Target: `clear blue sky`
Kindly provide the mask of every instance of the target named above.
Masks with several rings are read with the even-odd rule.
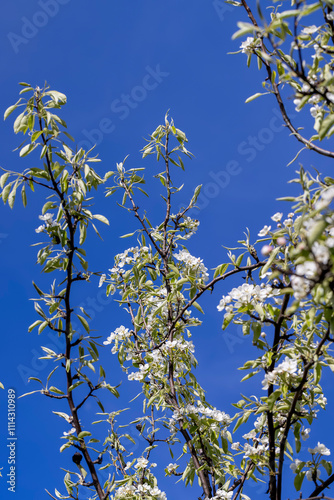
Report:
[[[186,184],[179,203],[187,202],[197,184],[204,184],[199,203],[202,209],[196,216],[201,223],[198,235],[189,242],[192,253],[203,258],[208,268],[212,268],[226,259],[223,246],[234,246],[247,226],[256,240],[257,233],[277,210],[288,212],[289,208],[276,203],[275,198],[294,192],[287,182],[298,165],[286,166],[300,148],[284,129],[274,99],[268,96],[246,105],[244,99],[261,90],[261,75],[253,65],[247,70],[245,55],[227,55],[239,48],[241,41],[230,41],[238,20],[243,18],[243,11],[202,0],[170,0],[164,3],[153,0],[99,0],[94,2],[85,0],[12,0],[3,7],[0,21],[1,113],[17,100],[20,80],[42,87],[46,80],[52,88],[67,94],[68,102],[63,115],[72,136],[85,147],[98,142],[96,150],[103,162],[99,168],[104,172],[111,169],[128,154],[131,167],[143,164],[139,152],[146,138],[163,119],[168,108],[176,126],[186,132],[194,159],[188,163],[186,173],[178,176]],[[26,329],[36,318],[30,298],[34,296],[32,280],[42,285],[48,282],[35,264],[35,248],[29,246],[39,240],[35,232],[44,193],[29,197],[28,209],[22,209],[19,199],[14,210],[1,206],[0,226],[1,280],[1,342],[2,348],[0,380],[20,394],[36,388],[26,382],[28,376],[47,377],[48,370],[37,358],[41,352],[39,346],[53,343],[45,331],[42,338]],[[60,436],[65,429],[59,418],[50,414],[55,402],[34,394],[17,402],[17,498],[27,500],[47,498],[43,488],[62,490],[62,467],[71,467],[70,453],[59,455]],[[226,338],[221,330],[222,315],[215,310],[220,297],[236,283],[226,282],[216,289],[214,295],[203,301],[206,311],[204,325],[193,334],[200,366],[197,372],[211,403],[232,414],[231,402],[239,400],[239,391],[251,391],[251,386],[238,384],[243,375],[235,370],[250,353],[249,339],[242,339],[233,326]],[[98,211],[110,217],[111,230],[102,229],[103,243],[93,237],[89,252],[92,268],[103,271],[112,266],[113,255],[123,250],[129,241],[119,239],[134,223],[111,199],[97,201]],[[92,313],[92,327],[105,337],[125,320],[123,315],[94,286],[79,298]],[[19,171],[31,165],[31,159],[20,159],[13,149],[23,140],[12,133],[12,120],[0,121],[1,153],[0,166]],[[6,391],[0,391],[0,466],[8,474],[6,440]],[[160,485],[172,500],[197,497],[196,493],[165,480]],[[329,398],[330,403],[319,432],[319,439],[334,450],[334,440],[327,435],[325,424],[333,420],[333,402]],[[307,167],[313,164],[322,172],[329,165],[322,159],[306,153],[301,159]],[[119,382],[121,375],[110,355],[104,359],[114,384]],[[137,389],[133,383],[127,395],[125,385],[121,388],[124,406]],[[2,478],[0,482],[1,499],[13,498]],[[156,212],[158,200],[145,201],[147,210]],[[257,499],[264,492],[254,488],[249,495]],[[154,192],[155,186],[147,171],[148,189]],[[116,400],[109,399],[112,410],[119,404]],[[309,446],[316,444],[316,435],[309,440]],[[234,345],[232,334],[239,340]]]

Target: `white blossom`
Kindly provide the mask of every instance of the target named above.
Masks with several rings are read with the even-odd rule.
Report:
[[[269,226],[265,225],[260,231],[258,234],[259,237],[262,237],[267,235],[271,229],[271,226]]]
[[[36,234],[37,233],[40,233],[44,231],[46,228],[46,226],[44,225],[40,225],[39,227],[35,229]]]
[[[75,427],[71,428],[71,430],[67,432],[63,432],[63,435],[66,436],[67,436],[71,435],[76,432],[75,428],[73,428]]]
[[[295,459],[293,463],[290,465],[290,469],[295,473],[297,469],[301,462],[301,460],[297,459]]]
[[[301,432],[301,436],[303,440],[304,441],[309,438],[309,436],[311,429],[309,428],[303,428]]]
[[[277,238],[277,244],[281,246],[282,246],[286,245],[287,241],[285,237],[281,237]]]
[[[314,25],[306,27],[302,30],[301,29],[301,34],[310,35],[316,33],[320,28]]]
[[[272,220],[276,222],[280,222],[283,216],[283,213],[278,212],[274,214],[271,218]]]
[[[292,218],[289,218],[285,220],[284,219],[283,223],[285,227],[292,227],[293,223],[293,222]]]
[[[287,357],[285,357],[284,361],[278,365],[276,369],[275,368],[276,373],[282,373],[295,374],[298,368],[298,363],[296,359],[292,359]]]
[[[197,277],[205,281],[209,278],[208,269],[204,265],[202,259],[193,256],[186,250],[181,250],[179,253],[174,255],[177,260],[184,263],[190,272],[195,272]]]
[[[315,257],[316,261],[325,265],[328,263],[330,256],[328,248],[324,245],[317,241],[312,245],[312,251]]]
[[[267,299],[276,295],[280,293],[279,290],[274,289],[269,285],[264,285],[262,286],[245,283],[237,288],[233,288],[228,296],[223,296],[218,306],[217,307],[218,311],[222,311],[224,309],[229,313],[234,306],[237,309],[247,304],[262,304]],[[232,301],[236,301],[233,305],[229,306],[232,302]]]
[[[175,464],[171,463],[166,467],[166,471],[170,474],[172,474],[179,466],[180,465],[173,463]]]
[[[136,462],[135,468],[146,468],[146,467],[148,464],[149,463],[147,459],[143,457],[141,457],[137,459],[137,464]]]
[[[330,455],[330,451],[325,445],[318,442],[317,446],[314,449],[308,448],[309,453],[313,454],[311,455],[318,453],[322,455]]]
[[[273,370],[265,374],[265,376],[262,382],[263,390],[267,390],[270,384],[274,384],[277,380],[277,376],[281,374],[294,375],[297,371],[298,367],[298,363],[296,359],[292,359],[287,357],[286,356],[282,363],[281,363]]]
[[[105,281],[106,279],[106,274],[102,274],[100,278],[98,287],[100,288]]]
[[[264,245],[261,249],[261,254],[265,256],[269,255],[272,251],[273,250],[273,246],[269,245]]]
[[[254,38],[252,37],[247,37],[246,41],[242,42],[240,46],[241,50],[242,48],[242,53],[250,54],[253,52],[253,48]]]
[[[318,479],[320,475],[321,471],[318,469],[310,469],[306,471],[306,477],[308,481],[313,481],[315,475],[315,479]]]
[[[115,339],[123,340],[127,338],[131,335],[131,333],[127,327],[126,329],[123,325],[115,329],[115,331],[111,333],[107,340],[102,343],[105,345],[111,344]]]

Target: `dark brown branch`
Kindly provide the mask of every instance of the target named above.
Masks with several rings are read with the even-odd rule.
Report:
[[[307,381],[308,372],[314,364],[316,362],[314,360],[310,360],[304,367],[302,379],[296,390],[286,421],[284,432],[281,440],[280,447],[279,461],[277,483],[277,500],[281,500],[282,481],[282,477],[284,458],[285,447],[288,435],[291,425],[297,403],[302,394],[305,385]],[[314,353],[314,357],[319,356],[322,348],[328,338],[330,333],[329,328],[323,338],[318,345]],[[332,480],[334,482],[334,476]]]
[[[270,63],[265,58],[260,58],[265,67],[267,72],[268,78],[271,83],[273,91],[284,121],[286,125],[299,142],[303,144],[309,149],[318,153],[324,156],[334,158],[334,152],[329,151],[321,148],[317,146],[310,141],[303,137],[293,125],[288,115],[283,102],[277,83],[274,81],[272,81],[272,71]],[[248,16],[255,28],[259,31],[259,26],[250,8],[245,0],[241,0],[241,2],[246,11]],[[263,52],[267,52],[262,38],[261,40],[261,44]]]
[[[329,478],[320,485],[311,493],[310,498],[314,497],[318,495],[326,488],[331,484],[334,482],[334,474],[332,474]],[[322,496],[321,498],[323,498]],[[326,498],[325,496],[324,498]]]

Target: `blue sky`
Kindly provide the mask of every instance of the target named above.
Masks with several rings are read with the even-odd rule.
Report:
[[[96,151],[102,160],[100,172],[109,171],[129,153],[128,165],[132,167],[144,164],[139,151],[145,144],[144,140],[163,120],[168,108],[177,127],[186,132],[194,159],[186,163],[186,172],[174,174],[186,184],[179,199],[180,204],[187,202],[197,184],[203,184],[199,205],[202,210],[195,215],[201,222],[197,236],[190,241],[189,248],[211,268],[226,260],[223,246],[234,246],[248,226],[255,241],[257,233],[276,211],[290,212],[274,199],[294,192],[287,182],[298,165],[286,166],[300,148],[284,128],[274,99],[268,96],[245,105],[245,99],[261,89],[261,75],[253,64],[248,70],[245,55],[227,55],[239,48],[241,41],[231,41],[238,20],[243,19],[243,12],[217,2],[200,0],[159,2],[155,0],[90,1],[66,0],[34,1],[13,0],[6,3],[0,20],[1,102],[2,112],[17,100],[20,80],[42,87],[46,80],[52,88],[67,94],[68,102],[62,115],[72,136],[85,148],[97,143]],[[48,372],[43,362],[39,361],[40,345],[55,344],[45,331],[43,340],[34,333],[28,334],[27,328],[36,318],[30,298],[34,296],[32,280],[44,285],[48,282],[35,264],[36,249],[29,246],[39,240],[35,233],[44,195],[40,192],[28,198],[28,209],[22,209],[19,200],[13,211],[2,205],[0,219],[2,350],[0,380],[20,394],[36,388],[26,382],[28,376],[46,377]],[[71,467],[70,454],[58,455],[64,425],[51,412],[55,407],[53,401],[34,395],[17,401],[17,498],[36,500],[44,497],[43,489],[61,489],[63,473],[59,467]],[[228,292],[236,282],[227,282],[216,288],[214,295],[202,301],[206,311],[204,325],[193,335],[199,362],[198,376],[211,402],[228,413],[232,413],[231,402],[239,400],[239,391],[251,390],[251,385],[240,386],[241,373],[236,370],[250,354],[248,343],[233,326],[227,338],[221,330],[222,316],[215,309],[221,295]],[[100,195],[96,209],[110,219],[111,229],[101,228],[104,243],[93,236],[89,249],[91,267],[102,272],[111,267],[114,255],[127,247],[128,240],[119,239],[119,235],[130,232],[133,222],[127,213],[122,211],[111,198],[105,199]],[[125,320],[120,311],[95,285],[78,294],[78,300],[91,311],[91,326],[105,337]],[[20,159],[14,149],[23,139],[14,136],[10,119],[0,123],[2,167],[18,171],[31,166],[31,158]],[[6,391],[0,391],[0,466],[8,474],[6,440]],[[154,221],[159,205],[152,176],[158,171],[153,162],[148,161],[147,181],[152,198],[144,203]],[[161,486],[172,499],[194,498],[194,494],[169,481],[162,481]],[[330,168],[327,161],[305,152],[299,159],[307,167],[313,165],[323,172]],[[329,407],[319,429],[319,439],[331,446],[325,425],[333,419],[334,404],[329,397]],[[117,384],[122,376],[113,359],[108,355],[105,359],[113,383]],[[122,401],[125,407],[137,388],[123,385]],[[3,478],[0,484],[1,498],[11,498]],[[264,490],[254,490],[253,496],[259,497]],[[119,403],[110,398],[110,404],[114,409]]]

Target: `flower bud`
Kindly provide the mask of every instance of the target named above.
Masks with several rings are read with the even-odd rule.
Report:
[[[265,256],[269,255],[273,249],[273,246],[269,245],[264,245],[261,250],[261,254]]]
[[[277,244],[281,246],[287,245],[286,244],[287,242],[285,237],[279,237],[277,240]]]

